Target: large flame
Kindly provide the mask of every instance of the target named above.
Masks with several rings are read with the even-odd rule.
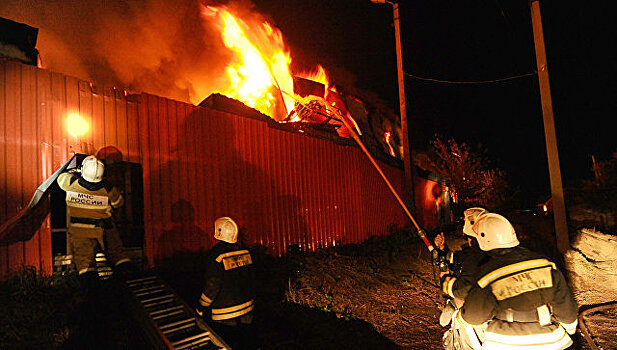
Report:
[[[291,57],[285,46],[282,33],[266,22],[262,22],[260,26],[250,26],[243,20],[233,15],[230,11],[223,7],[202,7],[202,16],[210,18],[216,18],[220,27],[223,42],[234,54],[226,69],[228,83],[220,92],[225,95],[236,99],[278,120],[283,120],[294,107],[293,90],[293,77],[290,69]]]
[[[326,92],[330,89],[330,83],[327,72],[326,71],[321,65],[318,65],[316,69],[317,70],[297,74],[297,76],[317,82],[324,84]]]

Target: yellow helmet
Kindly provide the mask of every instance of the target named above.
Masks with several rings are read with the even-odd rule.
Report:
[[[88,181],[88,182],[97,183],[101,181],[103,177],[104,170],[104,166],[103,161],[98,160],[95,156],[91,155],[87,157],[82,161],[81,172],[81,177]]]
[[[237,225],[230,217],[222,217],[215,220],[215,229],[214,238],[218,240],[224,241],[230,243],[237,243],[238,229]]]
[[[505,217],[495,213],[487,213],[479,216],[472,228],[473,236],[477,239],[480,249],[484,251],[500,248],[511,248],[520,245],[513,226]]]

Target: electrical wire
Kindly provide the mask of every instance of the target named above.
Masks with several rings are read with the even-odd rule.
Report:
[[[495,83],[524,78],[537,75],[537,71],[533,71],[535,72],[515,76],[503,78],[494,79],[490,80],[468,81],[453,81],[430,78],[419,77],[404,71],[404,75],[408,76],[415,79],[420,80],[440,83],[455,84],[463,84],[467,85],[476,84],[482,84]]]

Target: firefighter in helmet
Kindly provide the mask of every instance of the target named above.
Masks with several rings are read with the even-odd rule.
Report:
[[[448,270],[440,273],[440,285],[443,292],[449,297],[442,311],[440,318],[440,324],[444,327],[451,326],[443,336],[443,344],[446,349],[475,349],[480,348],[486,324],[473,327],[456,325],[451,322],[454,312],[462,306],[465,299],[474,282],[474,276],[478,269],[479,264],[483,261],[485,255],[472,233],[471,228],[481,214],[489,213],[486,209],[479,207],[473,207],[464,210],[464,224],[462,230],[463,234],[467,241],[459,250],[450,250],[445,241],[443,233],[435,237],[435,245],[440,251],[439,255],[448,263]]]
[[[482,349],[512,349],[539,348],[548,350],[553,349],[564,349],[573,344],[570,335],[575,334],[577,323],[577,305],[563,275],[557,268],[555,264],[543,256],[519,246],[519,242],[512,224],[504,217],[495,213],[486,213],[479,216],[472,228],[472,235],[477,239],[480,249],[486,252],[487,260],[480,265],[474,285],[469,291],[461,309],[457,310],[453,318],[454,323],[465,325],[478,325],[488,322]]]
[[[220,217],[215,222],[214,238],[219,241],[208,253],[205,277],[205,285],[196,308],[197,313],[205,319],[212,320],[215,330],[234,348],[255,348],[255,338],[252,327],[254,302],[254,264],[249,250],[238,241],[238,226],[230,217]]]
[[[85,280],[98,279],[95,257],[100,248],[104,250],[108,259],[116,272],[131,271],[133,267],[131,260],[125,252],[118,232],[112,220],[112,210],[120,207],[124,204],[124,200],[117,188],[103,180],[104,168],[103,162],[91,155],[84,159],[81,165],[81,169],[72,169],[58,176],[57,182],[61,189],[66,192],[67,216],[68,237],[73,257],[80,279]]]
[[[472,207],[464,211],[464,225],[462,229],[463,234],[467,241],[465,244],[461,245],[460,250],[450,250],[445,241],[443,233],[435,237],[435,245],[440,251],[439,255],[444,256],[445,260],[448,264],[448,271],[441,273],[440,279],[442,290],[447,295],[456,300],[460,306],[465,298],[467,293],[473,284],[472,277],[476,270],[477,266],[484,255],[483,251],[480,249],[477,241],[473,235],[471,228],[479,216],[489,212],[485,209],[480,207]]]

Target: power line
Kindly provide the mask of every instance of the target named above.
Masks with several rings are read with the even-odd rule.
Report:
[[[494,79],[490,80],[468,81],[453,81],[430,78],[427,78],[416,76],[406,72],[404,72],[405,75],[415,79],[420,80],[440,83],[455,84],[482,84],[502,82],[537,75],[537,71],[533,71],[535,72],[515,76],[503,78]]]

